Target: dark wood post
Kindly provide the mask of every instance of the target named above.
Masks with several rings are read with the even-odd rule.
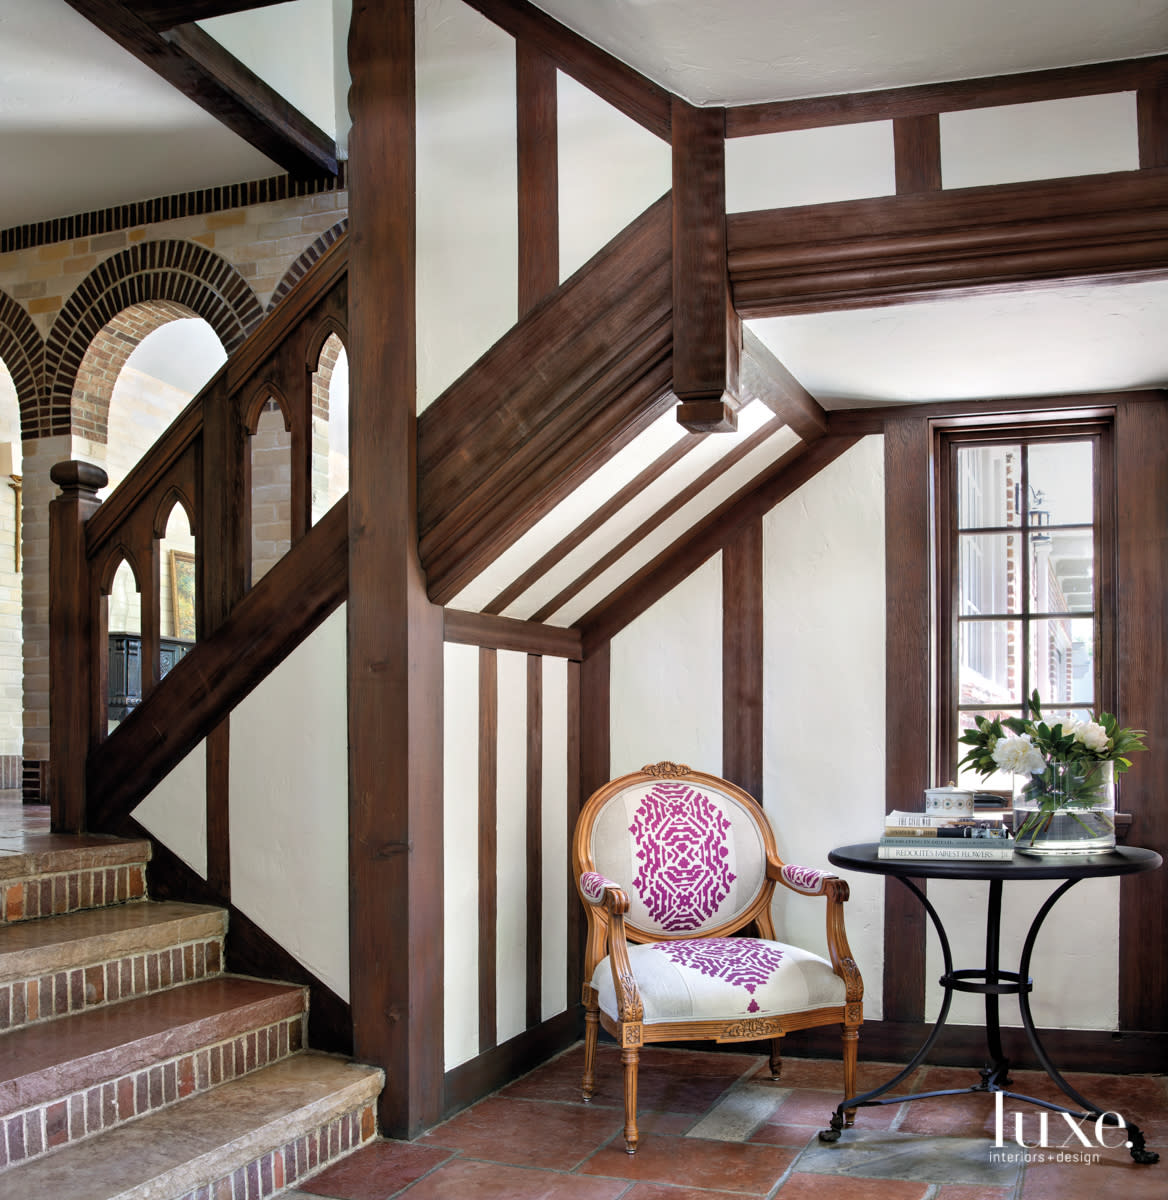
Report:
[[[410,0],[355,0],[349,38],[353,127],[350,142],[350,439],[348,657],[349,698],[350,980],[355,1056],[386,1068],[387,1083],[380,1100],[381,1129],[391,1137],[410,1137],[441,1118],[444,1108],[442,766],[443,611],[429,602],[418,553],[415,319],[415,108],[414,3]]]
[[[50,468],[50,479],[61,488],[61,494],[49,504],[50,581],[49,622],[50,799],[52,828],[57,832],[79,832],[85,828],[86,769],[93,728],[93,707],[96,701],[94,680],[103,674],[93,669],[104,649],[97,644],[98,602],[87,560],[85,526],[101,504],[95,493],[109,482],[103,469],[81,461],[65,461]]]
[[[722,108],[698,108],[676,97],[672,102],[673,222],[673,363],[674,391],[680,401],[677,411],[678,421],[692,432],[734,431],[739,403],[739,365],[742,337],[741,324],[730,302],[726,241],[725,180],[725,114]]]

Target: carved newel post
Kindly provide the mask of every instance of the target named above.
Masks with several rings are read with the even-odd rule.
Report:
[[[102,504],[95,493],[109,481],[101,467],[79,461],[66,461],[51,467],[50,477],[62,492],[49,506],[49,644],[50,796],[52,829],[61,832],[79,832],[84,828],[86,763],[89,750],[96,737],[94,701],[98,672],[94,672],[101,626],[96,590],[92,585],[86,552],[86,523]]]

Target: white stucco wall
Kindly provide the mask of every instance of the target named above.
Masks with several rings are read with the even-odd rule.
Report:
[[[672,187],[672,159],[670,146],[564,73],[557,73],[559,208],[560,234],[560,278],[565,280],[644,210]]]
[[[719,552],[611,640],[610,707],[610,777],[615,777],[665,759],[686,764],[695,769],[718,775],[722,769],[722,560]]]
[[[206,741],[199,743],[153,791],[137,807],[131,815],[151,834],[204,878],[207,874],[206,803]]]
[[[885,121],[789,131],[726,140],[726,202],[730,213],[895,194],[895,173],[892,121]]]
[[[348,943],[348,780],[346,606],[342,605],[232,712],[230,732],[230,798],[232,902],[343,998],[349,998]]]
[[[885,735],[884,518],[883,438],[867,437],[770,512],[764,519],[764,798],[783,861],[824,868],[833,846],[877,837],[884,809]],[[883,882],[876,877],[853,875],[846,917],[850,944],[865,979],[865,1015],[880,1018],[883,965]],[[773,908],[780,937],[823,953],[826,947],[824,906],[780,889]]]
[[[542,839],[542,874],[543,894],[541,1016],[546,1020],[566,1010],[568,1004],[566,971],[568,954],[577,952],[567,940],[567,909],[563,900],[568,893],[568,858],[571,833],[567,819],[568,761],[568,665],[566,660],[544,656],[542,660],[543,711],[542,734],[542,782],[543,804]]]
[[[513,325],[518,315],[515,54],[513,38],[458,0],[421,0],[417,7],[417,395],[421,412]]]
[[[940,125],[943,186],[947,189],[1138,169],[1139,163],[1135,92],[1071,98],[941,114]]]
[[[444,1056],[447,1070],[478,1055],[479,944],[478,847],[479,731],[478,727],[479,649],[473,646],[448,644],[444,647],[443,872],[444,936]]]

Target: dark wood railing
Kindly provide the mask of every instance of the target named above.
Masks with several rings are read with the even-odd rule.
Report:
[[[313,379],[325,341],[333,334],[347,340],[348,238],[342,237],[332,246],[172,424],[103,505],[95,494],[107,482],[101,469],[81,462],[57,464],[50,476],[63,490],[50,506],[50,796],[54,829],[106,828],[117,815],[128,811],[191,747],[189,728],[207,732],[262,676],[338,605],[347,591],[347,505],[343,500],[318,524],[310,543],[313,405]],[[253,590],[251,586],[251,438],[266,404],[275,400],[291,438],[291,550]],[[195,606],[198,643],[166,679],[166,717],[152,700],[159,683],[160,646],[159,569],[161,541],[175,503],[183,507],[195,536]],[[134,571],[141,596],[141,705],[108,735],[108,650],[107,599],[117,567],[126,560]],[[267,649],[256,656],[224,653],[221,632],[251,619]],[[187,712],[183,736],[156,721],[174,719],[175,697],[184,694],[189,707],[194,682],[203,687],[194,713]],[[322,585],[302,603],[287,602],[309,578]],[[275,606],[276,589],[294,577],[298,580]],[[331,577],[321,581],[312,560],[319,555]],[[231,676],[230,687],[208,687],[225,672]]]

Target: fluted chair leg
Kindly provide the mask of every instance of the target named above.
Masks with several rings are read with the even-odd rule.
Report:
[[[596,1003],[595,993],[593,993],[586,1007],[585,1014],[584,1063],[582,1085],[582,1098],[586,1103],[593,1097],[595,1085],[595,1061],[599,1030],[599,1012]]]
[[[845,1097],[855,1096],[857,1092],[857,1065],[859,1032],[857,1027],[844,1026],[842,1035],[843,1043],[844,1093]],[[845,1110],[845,1126],[850,1127],[854,1124],[856,1108]]]
[[[625,1118],[624,1134],[627,1153],[631,1155],[636,1153],[639,1137],[636,1120],[637,1094],[637,1077],[639,1057],[639,1051],[635,1048],[626,1048],[622,1052],[622,1063],[624,1068]]]

